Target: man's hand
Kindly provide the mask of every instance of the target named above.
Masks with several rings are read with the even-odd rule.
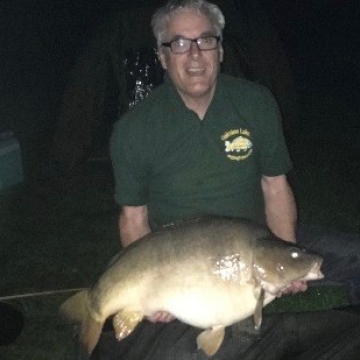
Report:
[[[149,317],[147,317],[147,320],[153,323],[160,322],[167,323],[172,321],[176,318],[169,313],[164,311],[159,311]]]
[[[308,288],[308,286],[306,282],[304,281],[297,281],[290,284],[283,290],[279,296],[290,294],[295,294],[299,292],[303,292],[307,290]]]

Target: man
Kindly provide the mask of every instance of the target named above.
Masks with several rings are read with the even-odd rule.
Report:
[[[154,29],[159,48],[158,56],[170,79],[170,83],[157,90],[146,103],[124,117],[123,121],[116,126],[113,137],[112,152],[116,179],[118,184],[116,198],[123,207],[120,218],[120,232],[122,244],[127,245],[150,231],[149,214],[155,223],[164,222],[159,206],[164,205],[159,198],[164,195],[172,196],[169,188],[161,189],[158,184],[140,185],[138,179],[130,179],[129,172],[133,172],[133,168],[141,166],[139,161],[146,156],[147,149],[143,139],[147,129],[141,131],[135,126],[144,127],[143,120],[148,116],[147,109],[159,118],[171,106],[179,106],[179,121],[185,122],[184,117],[190,117],[195,122],[194,129],[190,126],[184,130],[195,130],[197,126],[204,126],[203,136],[213,136],[217,146],[222,146],[219,168],[208,170],[208,175],[190,168],[191,173],[184,177],[187,186],[205,176],[217,176],[225,169],[231,177],[234,170],[246,179],[246,174],[241,168],[245,166],[254,166],[255,157],[270,169],[259,169],[251,181],[255,184],[249,189],[242,183],[236,184],[232,194],[239,198],[239,188],[244,187],[251,192],[252,197],[247,195],[252,203],[248,208],[259,207],[257,198],[259,190],[263,193],[267,223],[274,233],[287,241],[295,241],[296,208],[292,192],[283,173],[290,169],[290,162],[280,131],[280,117],[274,101],[264,89],[251,84],[223,78],[221,87],[231,86],[236,90],[251,93],[242,100],[239,93],[224,95],[231,96],[239,103],[234,110],[226,112],[226,105],[233,105],[223,97],[216,105],[222,117],[236,117],[237,108],[247,107],[242,116],[258,107],[258,118],[250,120],[259,122],[249,126],[238,118],[218,126],[217,133],[212,135],[206,125],[210,121],[219,123],[222,119],[215,118],[214,110],[210,116],[208,109],[212,102],[219,78],[220,64],[223,58],[223,51],[221,43],[224,20],[220,12],[215,14],[219,16],[218,24],[214,24],[204,15],[192,9],[175,12],[176,16],[172,15],[165,34],[154,18]],[[174,123],[172,131],[176,132],[171,139],[157,138],[162,133],[150,130],[154,141],[161,142],[160,150],[152,149],[153,157],[162,156],[164,151],[163,144],[169,142],[171,153],[186,153],[186,139],[180,137],[179,130]],[[216,194],[205,207],[194,206],[188,211],[179,210],[182,216],[191,216],[200,211],[211,212],[219,212],[218,208],[209,209],[213,205],[222,200]],[[127,205],[126,198],[130,196],[126,187],[131,180],[131,188],[139,187],[138,191],[149,191],[150,195],[141,199],[133,197]],[[232,151],[226,150],[226,144],[233,140],[247,141],[251,147],[248,152],[236,148]],[[172,199],[171,207],[184,207],[189,205],[184,198],[189,194],[193,196],[194,189],[189,189],[186,194],[179,194],[182,198],[177,201]],[[244,206],[239,201],[223,215],[238,215],[238,208]],[[272,133],[267,135],[268,139],[255,128],[262,125],[262,120]],[[277,147],[271,152],[262,154],[258,148],[267,145]],[[142,153],[129,154],[130,143],[139,147]],[[263,221],[263,215],[258,208],[253,215],[254,220]],[[175,122],[174,113],[169,113],[167,118],[163,122]],[[201,158],[196,162],[209,161],[209,154],[200,154]],[[202,134],[194,133],[191,140],[200,141]],[[210,151],[209,144],[201,143],[201,150]],[[193,166],[191,158],[180,166]],[[156,118],[149,122],[150,129],[155,127]],[[131,130],[126,126],[134,120],[136,123]],[[153,188],[162,192],[158,194],[150,193]],[[126,152],[134,158],[123,159]],[[145,166],[155,166],[149,159]],[[217,185],[222,188],[226,185],[219,181]],[[155,107],[150,101],[156,98]],[[157,145],[149,143],[150,149]],[[189,153],[195,153],[196,149],[191,149]],[[153,214],[148,213],[151,205]],[[198,1],[191,5],[196,8]],[[232,131],[237,133],[227,136]],[[264,145],[257,143],[264,140]],[[135,202],[146,202],[139,205]],[[208,186],[204,180],[203,186]],[[193,197],[187,201],[193,202]],[[177,141],[177,145],[170,142]],[[275,156],[281,156],[280,160]]]
[[[127,114],[115,125],[111,143],[111,150],[116,186],[115,199],[121,207],[119,223],[121,243],[126,247],[154,229],[173,221],[204,214],[246,217],[267,225],[276,235],[286,241],[296,242],[296,209],[294,197],[286,178],[291,165],[281,128],[281,120],[278,108],[271,94],[261,86],[220,74],[220,65],[223,59],[222,32],[226,21],[218,7],[202,0],[169,1],[169,3],[155,13],[152,24],[158,47],[158,56],[167,75],[165,83]],[[240,340],[228,333],[223,345],[214,359],[260,358],[279,359],[285,356],[302,356],[329,359],[330,350],[351,359],[360,342],[350,342],[351,338],[358,338],[358,319],[335,311],[329,324],[329,313],[305,314],[300,318],[290,315],[266,316],[260,336],[242,330]],[[171,314],[159,312],[149,319],[157,324],[144,323],[131,336],[118,344],[113,333],[103,335],[93,358],[120,359],[202,359],[205,355],[194,348],[197,330],[173,320]],[[300,282],[292,284],[286,292],[305,291],[308,285]],[[346,345],[341,337],[344,329],[349,329]],[[311,318],[314,322],[310,331],[308,326]],[[324,339],[331,342],[319,346]]]

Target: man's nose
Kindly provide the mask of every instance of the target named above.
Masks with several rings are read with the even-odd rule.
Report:
[[[194,41],[191,43],[190,50],[190,55],[193,57],[198,57],[201,51],[199,48],[199,47],[196,41]]]

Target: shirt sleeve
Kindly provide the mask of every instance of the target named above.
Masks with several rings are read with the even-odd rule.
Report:
[[[262,175],[269,176],[276,176],[285,174],[291,170],[293,165],[287,147],[282,127],[282,119],[280,110],[273,95],[266,88],[262,87],[261,98],[260,100],[256,101],[257,106],[256,113],[257,130],[256,135],[258,137],[257,141],[258,147],[260,167]]]
[[[116,202],[122,206],[139,206],[144,205],[148,202],[147,173],[146,166],[142,154],[142,141],[140,132],[134,128],[132,120],[125,116],[114,124],[114,127],[110,142],[110,152],[113,169],[114,180],[115,184],[115,192],[114,197]]]

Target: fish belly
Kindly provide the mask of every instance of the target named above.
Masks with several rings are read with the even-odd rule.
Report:
[[[190,325],[201,328],[207,328],[219,325],[227,326],[243,319],[253,314],[256,306],[257,300],[254,293],[254,286],[250,284],[239,285],[235,284],[230,284],[218,287],[214,286],[203,286],[198,286],[185,289],[181,288],[173,288],[166,291],[149,294],[143,304],[143,310],[148,316],[157,311],[167,311],[180,320]]]

